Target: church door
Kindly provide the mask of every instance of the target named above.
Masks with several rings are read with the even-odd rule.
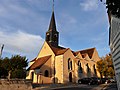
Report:
[[[33,82],[34,76],[34,72],[31,72],[31,78]]]
[[[70,71],[69,76],[69,82],[72,82],[72,73]]]

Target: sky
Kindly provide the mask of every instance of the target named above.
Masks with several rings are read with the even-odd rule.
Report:
[[[18,54],[22,56],[26,56],[29,61],[35,58],[38,54],[44,42],[45,38],[45,33],[47,32],[49,25],[52,13],[52,0],[0,0],[0,45],[1,47],[3,43],[4,44],[4,48],[3,50],[2,57],[11,57],[12,55],[16,55]],[[104,56],[110,52],[109,47],[108,30],[109,26],[105,5],[98,0],[54,0],[54,10],[57,28],[59,32],[59,45],[69,48],[74,51],[76,51],[94,47],[96,47],[97,50],[100,57]]]

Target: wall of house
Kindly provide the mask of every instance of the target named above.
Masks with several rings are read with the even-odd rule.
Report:
[[[96,61],[96,62],[100,60],[100,58],[96,49],[94,49],[94,51],[93,55],[91,59],[92,60]]]
[[[74,69],[75,71],[75,67],[74,64],[75,66],[74,58],[75,58],[73,54],[69,48],[64,54],[63,59],[64,60],[63,67],[63,78],[64,76],[63,81],[64,83],[68,83],[69,81],[69,74],[71,71],[72,75],[72,82],[76,82],[75,79],[75,75],[76,77],[75,73]],[[72,70],[68,70],[68,61],[69,57],[72,61]]]
[[[49,57],[49,60],[43,65],[42,66],[40,69],[32,70],[29,71],[26,77],[26,79],[32,79],[32,72],[34,72],[33,78],[34,76],[33,83],[52,83],[52,78],[54,71],[52,65],[52,55],[50,59]],[[49,74],[49,76],[47,77],[43,76],[45,75],[45,70],[48,70]],[[43,57],[42,54],[41,57]],[[43,46],[43,48],[44,48],[44,47]],[[48,51],[49,53],[49,50]]]
[[[55,59],[55,77],[56,83],[63,83],[63,55],[58,55],[60,56],[56,56]]]
[[[32,79],[31,73],[35,71],[34,70],[30,70],[28,71],[27,72],[26,79]]]
[[[33,83],[38,83],[38,76],[36,71],[34,70],[29,70],[31,71],[27,71],[26,79],[31,79]],[[32,73],[33,71],[33,75],[32,77]],[[32,78],[33,76],[33,80]]]
[[[37,57],[37,59],[44,56],[52,55],[52,57],[53,55],[52,60],[54,60],[54,57],[55,55],[49,46],[46,41],[45,41]]]
[[[75,63],[75,69],[77,72],[76,72],[76,76],[78,81],[80,78],[84,78],[84,77],[94,77],[94,76],[97,76],[95,75],[94,67],[93,66],[96,65],[96,62],[89,58],[88,54],[86,53],[85,58],[82,58],[81,54],[79,52],[78,55],[76,56],[76,59],[75,59],[76,63]],[[82,73],[79,73],[79,69],[77,64],[78,64],[78,61],[80,61],[82,67],[82,70],[83,72]],[[95,52],[92,58],[99,60],[99,57],[98,54],[95,53]],[[90,69],[90,72],[89,73],[87,72],[87,67],[86,64],[88,64],[89,67]],[[95,57],[94,57],[95,56]],[[97,69],[96,69],[97,70]],[[78,74],[78,75],[77,75]],[[78,76],[78,77],[77,76]]]
[[[37,76],[34,81],[38,83],[42,83],[43,84],[48,83],[52,83],[52,72],[50,72],[54,70],[52,70],[53,68],[51,66],[51,61],[52,61],[50,57],[49,59],[45,64],[41,66],[40,70],[40,74],[38,75]],[[45,77],[45,73],[46,69],[48,72],[48,77]]]
[[[77,81],[81,78],[79,78],[80,74],[79,76],[79,70],[78,63],[79,59],[74,59],[75,66],[74,64],[75,68],[74,70],[75,72],[75,80],[77,84],[79,82]]]
[[[51,70],[52,76],[53,78],[54,76],[54,65],[55,55],[49,46],[46,41],[45,41],[37,57],[38,58],[45,56],[52,55],[51,58],[51,66],[52,72]]]
[[[96,62],[95,65],[96,66],[97,66],[97,61],[101,60],[100,59],[100,58],[96,49],[95,48],[93,55],[94,56],[90,59],[93,60]],[[97,76],[100,77],[100,73],[98,72],[97,67],[96,68],[97,72]]]
[[[110,35],[110,39],[109,37],[110,41],[110,47],[112,55],[113,63],[115,71],[115,75],[117,82],[118,90],[120,90],[120,19],[112,15],[111,16],[111,22]]]

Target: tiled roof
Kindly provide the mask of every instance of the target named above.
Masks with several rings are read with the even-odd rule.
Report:
[[[82,55],[87,53],[90,58],[92,58],[95,48],[91,48],[89,49],[81,50],[80,52]]]
[[[51,56],[50,54],[49,56],[45,56],[37,59],[28,69],[33,70],[37,68],[40,68],[43,64],[47,62],[47,61]]]
[[[32,62],[36,60],[36,59],[35,57],[34,59],[29,62]]]
[[[76,51],[72,51],[73,55],[76,56],[78,55],[79,51],[75,52]]]
[[[65,53],[69,48],[65,48],[60,46],[56,47],[52,46],[48,43],[48,44],[53,51],[56,56],[59,55],[61,55]]]

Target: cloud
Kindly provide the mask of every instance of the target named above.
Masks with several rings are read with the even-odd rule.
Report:
[[[36,56],[36,52],[37,54],[44,41],[42,37],[37,35],[30,34],[25,32],[23,32],[20,30],[19,30],[15,32],[8,32],[2,31],[2,28],[0,28],[0,44],[4,44],[5,45],[4,49],[4,53],[5,52],[13,54],[28,55],[26,56],[31,57],[31,55]]]
[[[98,7],[97,0],[85,0],[85,1],[80,3],[80,5],[84,11],[89,11],[94,10]]]

